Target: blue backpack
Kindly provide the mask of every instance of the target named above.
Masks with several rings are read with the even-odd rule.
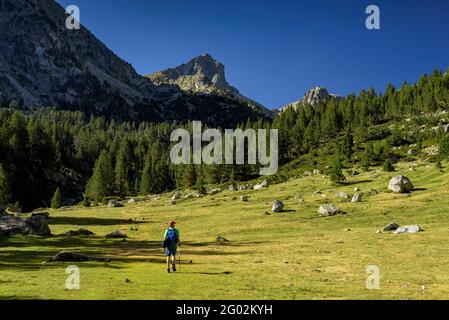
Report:
[[[163,243],[163,248],[169,248],[174,247],[177,245],[178,241],[177,233],[175,229],[168,229],[167,235]]]

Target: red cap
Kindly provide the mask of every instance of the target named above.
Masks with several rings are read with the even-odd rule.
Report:
[[[169,226],[173,226],[177,224],[176,223],[175,221],[170,221],[169,224]]]

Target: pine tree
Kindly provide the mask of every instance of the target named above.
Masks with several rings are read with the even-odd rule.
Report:
[[[372,165],[373,157],[373,146],[371,142],[366,145],[365,150],[362,156],[361,163],[362,168],[367,171],[368,171],[371,165]]]
[[[392,162],[390,157],[387,157],[385,160],[385,161],[383,165],[383,171],[387,172],[391,172],[395,171],[395,169]]]
[[[96,161],[92,177],[91,177],[86,188],[86,195],[90,198],[100,201],[100,199],[104,197],[113,195],[114,187],[114,172],[112,166],[110,154],[105,151],[102,151],[97,161]]]
[[[354,141],[352,133],[348,130],[344,135],[340,150],[341,154],[346,157],[347,160],[351,160],[351,159],[353,155]]]
[[[116,159],[115,174],[115,183],[116,191],[118,195],[123,197],[131,192],[131,184],[129,179],[130,163],[131,146],[126,138],[122,142]]]
[[[189,188],[195,185],[196,183],[197,178],[196,175],[196,170],[194,165],[187,165],[184,170],[182,178],[182,186],[186,188]]]
[[[89,198],[84,194],[83,195],[83,206],[86,207],[91,207],[91,202]]]
[[[9,180],[2,164],[0,162],[0,204],[6,205],[10,203],[11,199],[11,187],[9,181]]]
[[[204,184],[203,173],[200,171],[198,174],[197,180],[195,185],[195,189],[201,194],[202,194],[206,193],[206,189]]]
[[[58,187],[55,192],[52,199],[51,203],[51,207],[54,209],[58,209],[61,208],[62,204],[62,199],[59,187]]]
[[[440,138],[439,143],[439,156],[442,158],[448,157],[449,155],[449,139],[448,135],[444,135]]]
[[[340,156],[335,156],[334,160],[333,161],[331,171],[330,180],[335,183],[341,183],[345,181],[346,179],[343,173],[342,168],[342,162]]]

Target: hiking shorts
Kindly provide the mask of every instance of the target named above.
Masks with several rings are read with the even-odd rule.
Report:
[[[168,257],[172,256],[176,256],[177,251],[177,247],[170,247],[166,248],[166,256]]]

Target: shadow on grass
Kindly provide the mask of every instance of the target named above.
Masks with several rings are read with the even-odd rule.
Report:
[[[215,276],[226,275],[231,275],[234,273],[227,271],[223,272],[181,272],[178,274],[189,274],[206,275],[211,275]]]
[[[147,223],[144,221],[135,221],[131,219],[107,219],[91,217],[50,217],[49,222],[50,225],[64,225],[87,226],[106,226],[123,225],[140,224]]]
[[[350,186],[360,184],[370,183],[374,181],[373,180],[367,179],[363,180],[355,181],[342,182],[341,185],[344,186]]]
[[[124,268],[125,266],[118,265],[113,263],[121,263],[125,264],[137,262],[160,263],[164,262],[166,258],[160,241],[156,241],[134,240],[130,239],[126,241],[93,237],[86,238],[78,237],[52,237],[46,238],[17,236],[19,237],[3,238],[0,239],[0,269],[10,269],[26,271],[34,271],[42,268],[59,267],[65,264],[60,262],[42,264],[61,251],[66,251],[83,254],[96,257],[107,257],[112,259],[112,263],[94,262],[82,262],[82,267]],[[250,254],[252,251],[231,251],[224,249],[226,248],[257,245],[263,242],[222,242],[184,242],[180,254],[187,255],[192,257],[199,256],[225,256],[246,254]],[[206,247],[216,249],[207,251]],[[201,248],[201,250],[195,250],[195,248]]]
[[[413,192],[425,191],[429,190],[426,188],[417,188],[413,189]]]

